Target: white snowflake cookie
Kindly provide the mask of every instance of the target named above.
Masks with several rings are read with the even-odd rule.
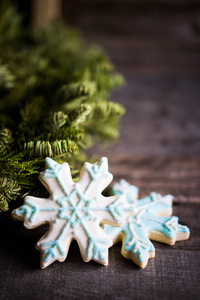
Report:
[[[100,161],[94,164],[85,163],[82,169],[79,181],[76,184],[72,179],[68,163],[59,164],[50,158],[46,158],[46,170],[40,174],[39,178],[45,186],[50,194],[49,198],[40,198],[28,196],[25,199],[24,205],[12,212],[13,219],[24,221],[24,226],[29,229],[34,228],[45,223],[50,225],[48,232],[37,242],[36,247],[41,253],[41,268],[45,268],[53,262],[57,260],[61,262],[66,259],[71,242],[75,239],[79,246],[83,260],[86,262],[93,260],[104,265],[108,265],[108,249],[112,244],[112,240],[104,231],[99,224],[104,223],[114,226],[122,226],[125,219],[136,212],[136,209],[130,206],[123,195],[117,195],[110,197],[104,197],[101,193],[109,184],[112,180],[112,174],[108,172],[108,163],[107,158],[103,157]]]

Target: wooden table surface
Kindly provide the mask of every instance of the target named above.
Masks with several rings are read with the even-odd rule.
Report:
[[[109,170],[114,174],[114,181],[124,178],[139,187],[141,198],[153,191],[164,194],[174,194],[173,214],[179,217],[179,222],[192,230],[189,240],[178,242],[171,246],[155,242],[155,258],[150,259],[146,268],[142,270],[132,262],[123,258],[120,253],[121,245],[117,244],[109,249],[109,265],[105,267],[93,262],[83,263],[77,244],[72,244],[66,261],[62,263],[57,262],[42,271],[39,266],[40,253],[33,247],[48,227],[44,226],[31,230],[26,230],[21,222],[12,221],[10,212],[0,215],[1,231],[0,256],[0,299],[73,299],[200,299],[200,153],[200,1],[180,1],[176,0],[156,1],[95,1],[72,1],[64,1],[63,14],[65,21],[81,30],[84,38],[89,42],[101,45],[110,56],[118,71],[122,73],[126,80],[126,85],[112,94],[112,98],[126,106],[127,112],[121,123],[121,135],[119,141],[106,150],[98,144],[88,152],[101,156],[107,156],[109,160]]]

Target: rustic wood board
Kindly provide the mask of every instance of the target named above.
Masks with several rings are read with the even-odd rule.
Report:
[[[174,156],[170,157],[162,156],[157,157],[135,156],[121,155],[113,156],[109,154],[108,156],[110,165],[110,169],[114,177],[114,181],[124,178],[131,183],[139,187],[140,191],[140,196],[142,197],[148,194],[152,191],[158,192],[164,195],[171,193],[174,197],[174,202],[200,203],[200,157],[179,157]]]
[[[123,104],[126,109],[126,113],[121,122],[121,132],[119,142],[112,147],[109,153],[140,155],[200,155],[200,21],[200,1],[124,1],[100,1],[93,3],[89,1],[63,1],[63,17],[65,22],[81,31],[82,36],[90,43],[100,45],[110,57],[116,68],[125,77],[126,85],[112,94],[112,99]],[[105,150],[99,151],[99,145],[92,152],[104,154]]]
[[[127,82],[124,87],[112,94],[113,99],[123,104],[127,110],[121,124],[121,135],[119,141],[108,149],[102,149],[99,144],[88,152],[97,156],[107,156],[109,160],[109,170],[114,174],[114,182],[123,177],[140,188],[140,197],[145,196],[153,190],[161,194],[174,194],[174,215],[178,215],[180,223],[189,227],[191,231],[190,240],[178,242],[173,246],[155,243],[156,257],[150,260],[146,268],[142,270],[131,261],[124,259],[120,253],[121,245],[117,244],[109,250],[109,265],[105,267],[93,262],[86,263],[82,261],[77,244],[72,243],[66,262],[56,263],[41,271],[39,265],[40,254],[33,246],[46,231],[46,226],[31,230],[26,230],[21,222],[13,221],[8,211],[0,216],[1,235],[0,252],[0,299],[40,299],[44,297],[48,299],[164,299],[200,299],[199,279],[200,275],[200,124],[200,20],[200,4],[198,0],[184,1],[179,0],[105,1],[92,1],[69,0],[63,2],[63,17],[65,22],[81,30],[83,36],[88,42],[100,45],[106,50],[117,68],[124,76]],[[18,204],[12,203],[13,209]]]
[[[105,49],[119,70],[125,74],[148,75],[157,74],[161,75],[166,74],[172,75],[173,74],[200,74],[200,41],[199,37],[200,33],[200,5],[199,1],[176,1],[164,1],[147,1],[148,5],[142,1],[101,1],[92,3],[92,1],[63,1],[63,17],[66,23],[79,29],[85,38],[90,42],[99,45]]]
[[[199,299],[200,291],[199,281],[200,271],[199,265],[200,261],[200,224],[199,220],[200,210],[200,196],[197,203],[176,201],[174,205],[174,215],[178,215],[180,223],[188,226],[191,231],[191,237],[186,241],[177,242],[173,247],[158,243],[154,243],[156,250],[156,257],[150,260],[146,268],[142,270],[132,262],[123,258],[120,253],[121,245],[117,244],[109,250],[109,265],[105,267],[94,262],[84,263],[81,258],[77,243],[72,244],[66,261],[62,263],[57,262],[42,271],[39,266],[39,251],[33,248],[37,241],[47,230],[47,225],[31,230],[25,229],[22,223],[11,219],[10,212],[3,214],[0,219],[1,233],[0,260],[0,276],[1,286],[0,299],[19,299],[23,298],[40,299],[44,296],[48,299],[89,299],[170,299]],[[135,164],[129,159],[113,157],[110,161],[110,170],[119,178],[119,170],[123,170],[123,174],[132,184],[138,181],[141,191],[150,192],[152,186],[157,184],[158,178],[156,170],[162,165],[159,182],[169,187],[160,190],[169,192],[172,186],[164,175],[168,173],[170,169],[179,170],[181,175],[176,182],[177,193],[183,194],[181,180],[189,162],[185,165],[185,161],[169,159],[167,164],[158,159],[156,164],[156,159],[148,160],[140,157]],[[195,175],[193,181],[196,185],[200,178]],[[152,170],[151,184],[147,184],[151,171]],[[195,160],[191,158],[191,165],[195,165]],[[135,170],[129,173],[132,164]]]

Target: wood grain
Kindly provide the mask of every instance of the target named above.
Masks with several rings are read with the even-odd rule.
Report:
[[[123,178],[140,188],[140,196],[142,197],[148,194],[152,191],[158,192],[164,195],[167,194],[171,194],[175,197],[173,202],[183,202],[200,203],[200,157],[194,157],[146,157],[142,156],[134,157],[123,155],[114,156],[110,155],[109,157],[110,170],[114,176],[114,182]]]
[[[178,242],[173,246],[168,246],[163,244],[155,243],[156,251],[155,259],[151,259],[145,269],[141,269],[132,262],[123,258],[120,253],[121,245],[118,244],[110,249],[109,254],[109,265],[106,267],[93,262],[85,263],[82,261],[78,247],[75,242],[71,245],[68,257],[64,263],[57,262],[53,265],[43,270],[39,269],[39,252],[33,246],[45,231],[45,227],[32,230],[26,230],[21,223],[12,221],[9,213],[5,214],[0,220],[0,226],[4,229],[1,235],[0,257],[1,269],[1,286],[0,299],[40,299],[45,296],[48,299],[157,299],[198,299],[200,291],[199,281],[200,271],[199,267],[200,255],[199,216],[200,208],[200,204],[183,203],[174,206],[174,213],[178,215],[182,224],[187,224],[191,230],[191,235],[190,239],[186,241]]]
[[[63,2],[63,21],[81,31],[84,38],[90,43],[101,45],[109,55],[117,68],[125,77],[126,85],[111,95],[113,99],[123,104],[127,111],[122,120],[120,140],[107,149],[98,144],[89,151],[89,155],[107,156],[109,160],[109,170],[114,174],[114,181],[124,178],[140,188],[141,198],[154,190],[164,195],[169,193],[175,196],[173,209],[181,224],[189,226],[191,233],[189,240],[178,242],[174,246],[169,246],[155,242],[156,254],[155,258],[150,260],[146,268],[142,270],[132,262],[125,259],[120,255],[121,243],[111,247],[109,253],[109,264],[106,268],[94,262],[84,263],[81,258],[77,243],[72,244],[66,261],[62,263],[57,262],[42,271],[39,266],[39,252],[33,247],[47,229],[46,225],[32,230],[26,230],[21,222],[13,221],[9,212],[0,215],[1,236],[0,251],[0,299],[59,299],[138,299],[142,300],[165,299],[187,300],[200,299],[200,234],[200,102],[200,2],[195,0],[188,1],[177,0],[103,1],[69,0]],[[12,208],[18,207],[18,203],[12,202]]]
[[[120,140],[109,150],[100,150],[100,144],[92,151],[100,155],[110,153],[133,155],[196,155],[200,155],[200,21],[200,3],[196,1],[168,1],[161,1],[108,1],[98,1],[93,4],[89,1],[69,1],[63,2],[63,17],[66,23],[73,26],[80,30],[82,35],[89,43],[100,45],[109,55],[117,70],[123,74],[126,82],[124,86],[112,94],[112,99],[123,104],[126,109],[126,115],[122,118]]]

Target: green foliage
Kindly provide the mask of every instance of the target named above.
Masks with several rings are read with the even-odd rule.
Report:
[[[123,78],[114,72],[113,67],[107,56],[99,48],[86,45],[80,38],[76,31],[67,29],[57,23],[52,23],[48,28],[34,30],[24,29],[21,18],[11,6],[4,1],[0,5],[0,135],[0,211],[7,210],[9,201],[14,200],[28,192],[42,194],[42,188],[38,181],[37,176],[44,167],[44,157],[49,156],[60,162],[68,160],[73,171],[74,179],[78,174],[79,163],[85,160],[85,150],[98,140],[104,143],[118,138],[118,124],[120,117],[124,112],[124,108],[120,104],[110,101],[110,91],[123,83]]]
[[[21,194],[19,193],[21,189],[20,188],[18,185],[17,181],[12,180],[7,178],[0,178],[0,212],[9,210],[8,209],[8,203],[10,200],[14,200]]]

